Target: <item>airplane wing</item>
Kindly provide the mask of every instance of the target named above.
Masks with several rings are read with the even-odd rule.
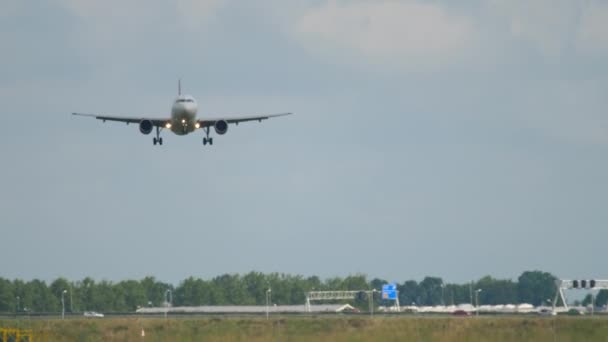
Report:
[[[253,121],[257,121],[261,122],[262,120],[266,120],[270,118],[284,116],[294,114],[292,113],[280,113],[276,114],[272,114],[251,116],[228,117],[214,118],[204,118],[197,121],[203,127],[207,127],[214,126],[216,122],[223,120],[230,124],[233,123],[238,125],[240,122]]]
[[[80,116],[92,117],[99,120],[106,121],[110,121],[123,122],[128,124],[131,123],[138,123],[144,120],[149,120],[154,126],[158,126],[163,127],[166,123],[172,120],[169,118],[160,118],[138,117],[112,116],[102,115],[98,114],[76,113],[72,113],[73,115]]]

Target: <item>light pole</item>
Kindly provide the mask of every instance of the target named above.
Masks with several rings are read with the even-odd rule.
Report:
[[[444,295],[445,285],[442,281],[441,287],[442,291],[442,296],[441,298],[442,306],[446,307],[445,306],[445,302]]]
[[[269,318],[269,306],[271,295],[271,288],[268,288],[266,292],[266,315],[267,321]]]
[[[62,319],[66,318],[65,317],[65,298],[64,300],[65,295],[67,292],[68,291],[64,289],[61,294],[62,312]]]
[[[369,300],[370,314],[373,318],[374,310],[373,309],[374,303],[373,305],[374,299],[374,293],[378,290],[374,289],[371,289],[373,290],[369,291]]]
[[[167,289],[166,292],[166,296],[168,292],[168,300],[167,302],[169,307],[172,307],[172,293],[171,289]],[[166,299],[167,301],[167,298]]]
[[[412,302],[412,307],[415,307],[414,318],[415,328],[418,341],[419,339],[420,341],[420,334],[418,326],[418,308],[416,302]]]
[[[476,307],[477,305],[476,315],[479,316],[479,293],[483,290],[481,289],[477,289],[475,290],[476,300]]]
[[[172,293],[171,289],[167,289],[165,292],[165,310],[164,314],[165,318],[167,318],[167,314],[170,306],[172,306]]]
[[[473,283],[472,280],[469,284],[469,289],[470,301],[471,307],[473,304],[473,298],[472,283]]]
[[[17,303],[16,310],[16,314],[18,314],[20,306],[20,296],[16,296]]]

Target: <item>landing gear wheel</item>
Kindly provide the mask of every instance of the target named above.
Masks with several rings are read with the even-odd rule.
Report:
[[[158,126],[156,126],[156,137],[153,137],[153,144],[156,145],[158,144],[161,145],[163,144],[163,140],[161,136],[160,138],[160,132],[161,128]]]
[[[205,127],[204,130],[206,135],[207,136],[203,138],[203,145],[208,145],[206,144],[212,145],[213,143],[213,138],[209,137],[210,129],[210,127]]]

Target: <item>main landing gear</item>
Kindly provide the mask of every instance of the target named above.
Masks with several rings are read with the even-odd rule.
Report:
[[[158,126],[156,126],[156,137],[153,138],[153,144],[156,145],[158,144],[161,145],[163,144],[163,140],[161,136],[160,138],[160,127]]]
[[[204,128],[206,135],[207,136],[202,139],[203,145],[208,145],[206,144],[213,145],[213,138],[211,137],[209,137],[210,129],[210,127],[206,127]]]

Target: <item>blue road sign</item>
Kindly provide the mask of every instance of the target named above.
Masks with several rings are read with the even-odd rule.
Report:
[[[397,298],[397,293],[396,284],[387,284],[382,286],[382,299],[389,300],[396,300]]]

